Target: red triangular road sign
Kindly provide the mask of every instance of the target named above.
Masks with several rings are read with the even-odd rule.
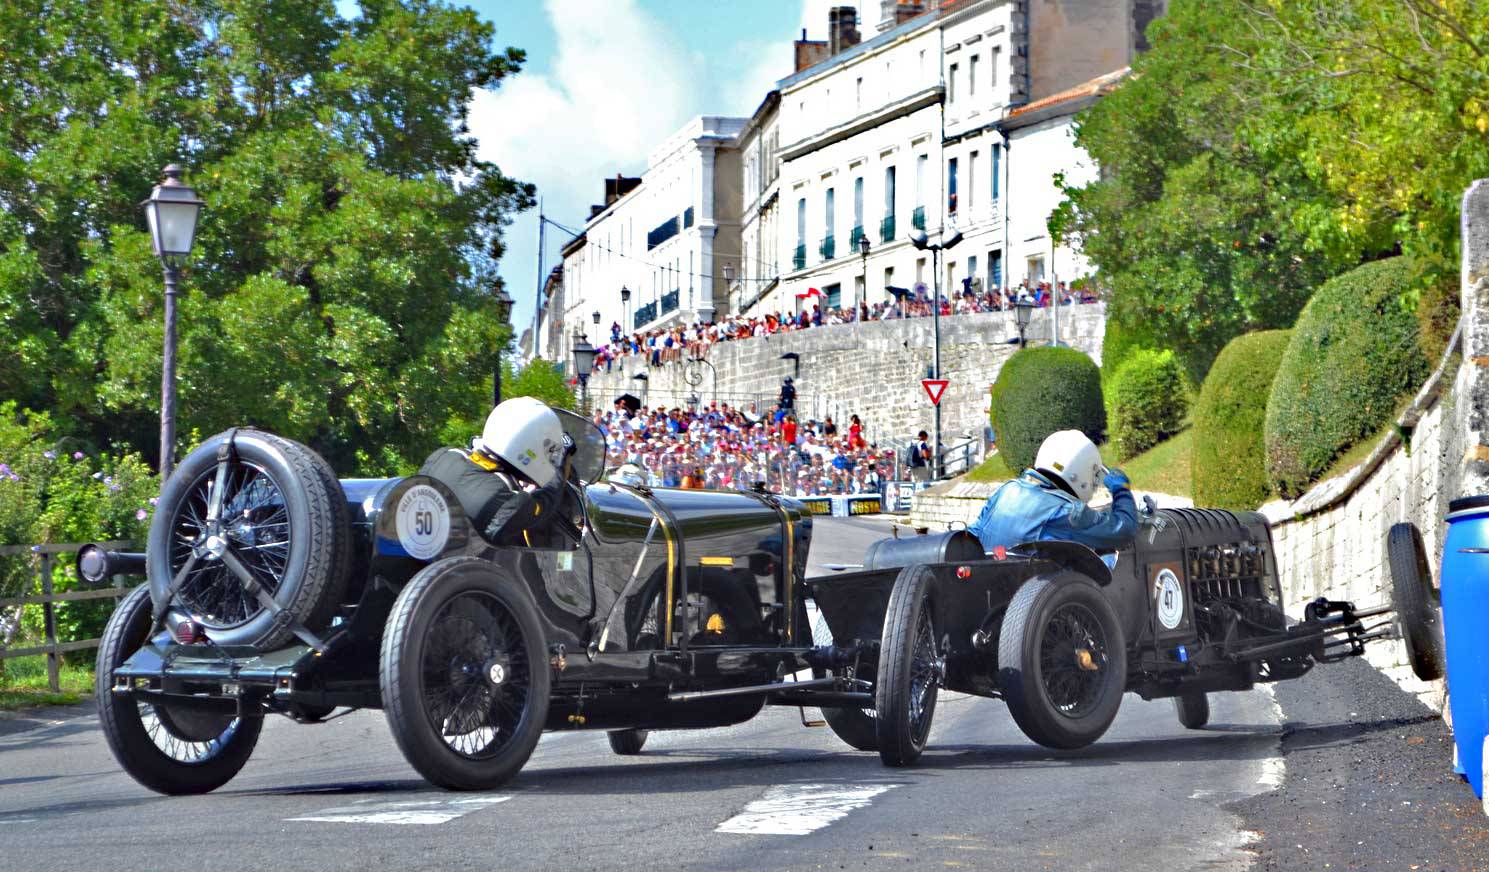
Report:
[[[949,380],[943,379],[922,379],[922,385],[933,405],[938,405],[949,384]]]

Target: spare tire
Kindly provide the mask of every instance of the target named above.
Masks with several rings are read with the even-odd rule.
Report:
[[[1392,586],[1392,596],[1398,635],[1404,640],[1409,663],[1415,675],[1423,681],[1432,681],[1442,678],[1445,673],[1444,643],[1436,593],[1432,586],[1429,561],[1420,531],[1413,522],[1396,523],[1389,529],[1387,539],[1387,554]]]
[[[316,632],[325,627],[339,606],[347,584],[351,534],[346,501],[326,462],[303,444],[257,430],[239,429],[212,436],[193,451],[177,467],[162,490],[150,530],[146,562],[151,595],[156,608],[168,607],[172,623],[189,617],[203,624],[208,637],[218,645],[249,645],[271,650],[290,640],[296,623]],[[276,603],[272,610],[244,586],[247,575]],[[272,612],[286,613],[279,621]]]

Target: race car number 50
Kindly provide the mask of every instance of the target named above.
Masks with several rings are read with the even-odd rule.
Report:
[[[443,551],[447,543],[450,529],[449,508],[442,494],[433,487],[421,484],[412,487],[403,494],[396,511],[396,531],[401,546],[411,557],[424,560],[432,559]]]

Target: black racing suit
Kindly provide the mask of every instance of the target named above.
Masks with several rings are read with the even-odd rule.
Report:
[[[499,544],[512,541],[526,531],[536,532],[557,517],[566,502],[567,488],[559,477],[547,486],[531,490],[523,489],[512,475],[498,468],[487,468],[477,463],[468,451],[458,448],[441,448],[434,452],[420,468],[419,473],[439,480],[453,491],[472,526],[490,543]]]

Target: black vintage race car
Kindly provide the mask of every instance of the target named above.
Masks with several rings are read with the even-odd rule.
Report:
[[[516,541],[488,542],[471,529],[459,501],[442,482],[428,477],[339,481],[324,460],[300,444],[250,428],[214,435],[185,458],[163,490],[143,556],[84,550],[78,569],[90,581],[139,570],[149,579],[120,603],[104,634],[96,670],[102,727],[117,760],[141,784],[168,795],[209,791],[229,781],[249,759],[267,714],[315,723],[341,707],[382,708],[406,759],[432,783],[455,790],[502,785],[524,765],[543,730],[605,729],[617,754],[639,754],[650,730],[726,726],[750,719],[768,705],[818,707],[839,738],[896,766],[912,763],[925,748],[939,687],[1004,699],[1023,730],[1039,743],[1071,749],[1095,741],[1111,722],[1124,691],[1180,700],[1180,718],[1191,727],[1206,722],[1205,694],[1301,675],[1315,663],[1352,655],[1392,628],[1363,623],[1388,611],[1321,601],[1291,627],[1279,607],[1269,530],[1261,516],[1211,511],[1146,511],[1136,546],[1105,561],[1083,546],[1045,541],[987,555],[966,531],[882,541],[870,548],[862,571],[807,580],[813,518],[798,502],[761,493],[655,490],[601,481],[604,437],[583,418],[561,414],[576,449],[575,514]],[[1416,538],[1401,617],[1430,670],[1441,658]],[[807,599],[814,599],[820,620],[809,626]]]

